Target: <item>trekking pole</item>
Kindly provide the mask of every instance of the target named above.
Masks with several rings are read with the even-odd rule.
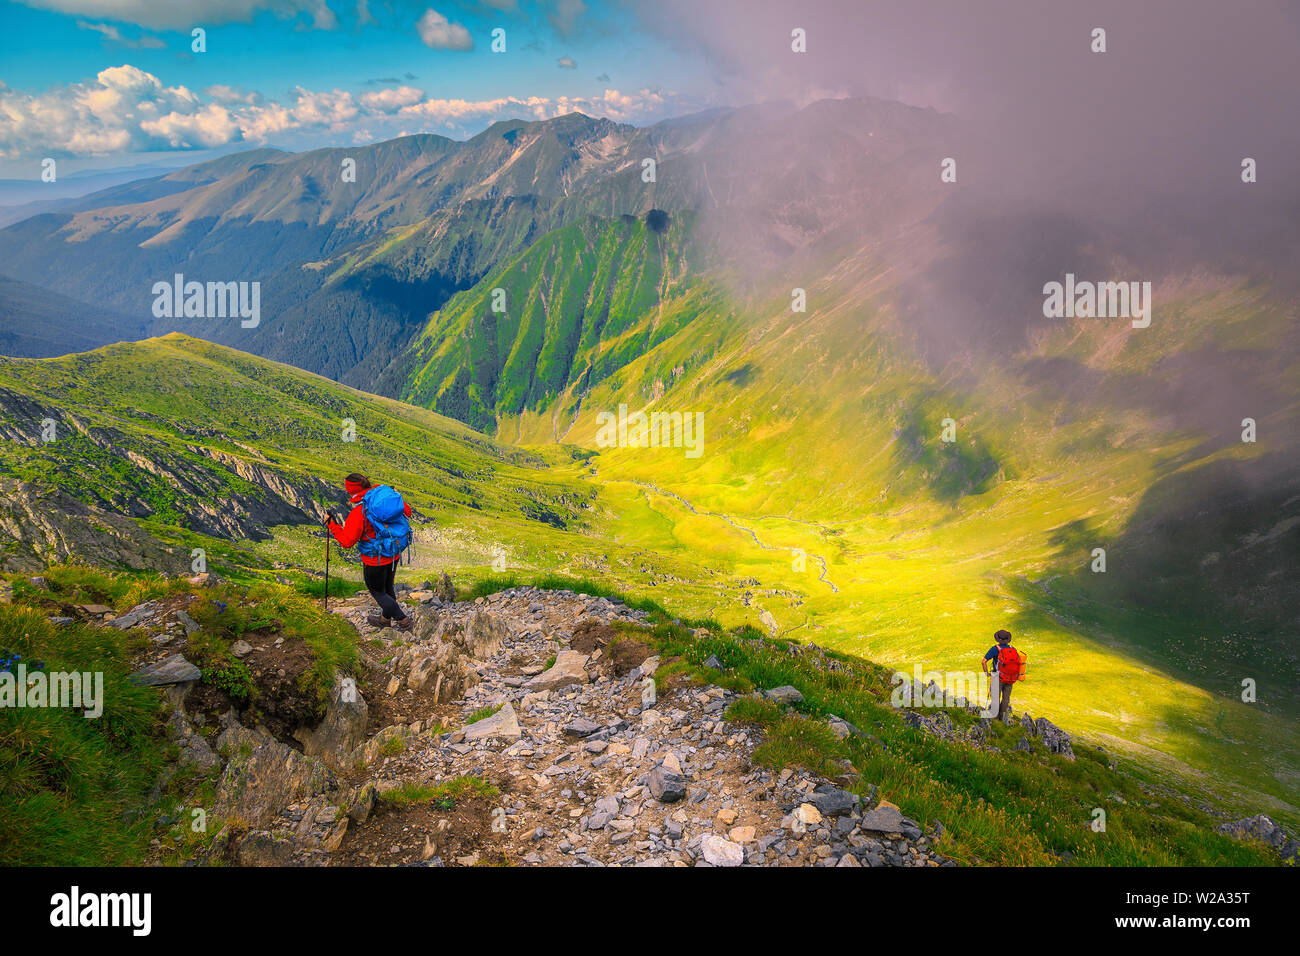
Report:
[[[323,603],[324,610],[328,611],[330,554],[331,550],[331,535],[327,524],[325,528],[325,539],[326,543],[325,556],[325,583]]]

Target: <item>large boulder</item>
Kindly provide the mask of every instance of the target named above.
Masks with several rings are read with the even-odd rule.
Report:
[[[460,632],[459,639],[461,645],[470,656],[478,660],[486,660],[495,654],[502,644],[509,636],[509,628],[495,615],[476,610],[465,628]]]
[[[431,687],[434,704],[463,697],[466,690],[480,681],[479,675],[459,643],[446,638],[447,632],[442,619],[437,616],[421,617],[416,627],[416,642],[403,646],[394,659],[392,693],[403,686],[416,691]]]
[[[763,692],[764,696],[771,700],[785,704],[797,704],[803,701],[803,695],[794,687],[790,685],[784,685]]]
[[[808,800],[825,816],[836,816],[852,812],[862,800],[857,794],[829,785],[821,785]]]
[[[700,847],[702,856],[712,866],[734,867],[742,865],[744,861],[744,851],[741,845],[714,834],[705,834],[701,840]]]
[[[665,766],[661,765],[651,770],[647,777],[646,786],[652,796],[661,803],[675,803],[687,797],[687,786],[686,781],[682,775]]]
[[[155,602],[149,601],[135,606],[125,613],[109,622],[109,626],[121,630],[136,627],[151,621],[157,606]]]
[[[876,807],[864,814],[859,823],[860,828],[864,831],[878,833],[901,833],[905,826],[905,818],[897,806],[886,801],[881,801]]]
[[[1045,718],[1031,719],[1027,714],[1022,717],[1022,725],[1029,734],[1041,740],[1049,751],[1058,754],[1071,761],[1075,760],[1069,735]]]
[[[569,649],[559,650],[555,663],[552,667],[528,681],[527,686],[530,690],[557,690],[576,684],[586,683],[588,679],[585,669],[588,655]]]
[[[465,742],[472,742],[490,739],[518,739],[522,732],[513,706],[508,702],[494,714],[468,725],[463,728]]]

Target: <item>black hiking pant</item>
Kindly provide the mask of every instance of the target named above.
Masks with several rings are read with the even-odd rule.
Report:
[[[404,620],[407,616],[396,598],[395,589],[396,560],[384,565],[363,565],[363,580],[370,594],[379,606],[385,618],[396,621]]]

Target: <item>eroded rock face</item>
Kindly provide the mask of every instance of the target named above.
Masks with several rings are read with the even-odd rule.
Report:
[[[332,500],[337,490],[320,479],[284,474],[252,448],[241,445],[242,455],[183,440],[199,433],[168,421],[167,426],[182,441],[170,442],[96,423],[73,414],[53,401],[37,401],[0,387],[0,438],[26,445],[38,461],[42,456],[42,421],[53,421],[58,442],[73,439],[130,464],[139,474],[153,477],[176,491],[169,505],[183,517],[181,523],[190,529],[220,538],[263,540],[271,525],[319,523],[327,513],[317,499]],[[91,488],[73,497],[53,487],[10,480],[0,484],[0,528],[22,547],[0,557],[6,570],[22,570],[73,557],[113,567],[140,569],[179,566],[180,557],[130,520],[155,515],[158,505],[144,489],[145,482],[115,484]]]
[[[1049,751],[1058,754],[1071,761],[1075,760],[1070,736],[1045,718],[1032,719],[1027,714],[1022,717],[1022,725],[1031,736],[1041,739]]]
[[[364,741],[368,727],[368,705],[352,679],[336,675],[330,702],[321,723],[316,728],[301,728],[295,735],[303,744],[305,753],[310,756],[316,756],[333,769],[343,769],[352,752]]]
[[[128,518],[87,504],[62,493],[12,479],[0,479],[0,537],[16,543],[16,548],[0,550],[0,570],[7,572],[40,570],[48,564],[76,558],[95,564],[141,570],[179,565],[181,557],[175,550],[162,544]]]
[[[274,821],[285,806],[323,796],[338,796],[339,779],[322,761],[299,752],[272,738],[246,731],[243,735],[237,733],[225,739],[229,760],[218,782],[214,813],[219,818],[237,821],[250,828],[258,828]]]

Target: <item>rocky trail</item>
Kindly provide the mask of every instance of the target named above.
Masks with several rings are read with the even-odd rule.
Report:
[[[443,601],[432,588],[400,594],[418,621],[410,634],[366,624],[370,598],[332,599],[330,609],[356,626],[365,649],[367,675],[358,683],[340,679],[323,721],[288,738],[240,724],[233,711],[222,715],[213,747],[196,731],[187,683],[176,685],[172,731],[186,762],[208,767],[221,763],[213,815],[227,823],[206,854],[236,864],[326,865],[937,866],[947,862],[934,852],[930,835],[886,800],[864,801],[843,784],[796,769],[770,770],[752,762],[762,732],[724,718],[736,694],[721,687],[651,676],[661,663],[635,634],[645,614],[604,598],[522,587],[466,602]],[[765,692],[781,703],[799,698],[794,687]]]

